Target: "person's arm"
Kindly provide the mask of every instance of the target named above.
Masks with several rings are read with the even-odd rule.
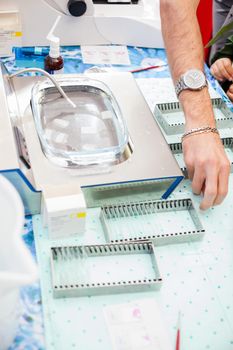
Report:
[[[180,76],[190,69],[204,69],[203,46],[199,27],[196,15],[196,10],[200,0],[160,0],[160,7],[163,36],[172,76],[175,83]],[[230,170],[230,164],[227,158],[221,141],[218,135],[213,133],[208,133],[204,134],[194,135],[184,139],[183,144],[184,159],[187,167],[189,176],[192,181],[192,189],[195,194],[199,194],[203,192],[204,196],[200,208],[206,209],[213,205],[221,203],[227,194],[228,188],[228,181]],[[209,89],[205,88],[200,91],[193,91],[185,90],[180,93],[179,98],[184,111],[186,122],[185,131],[195,128],[206,126],[215,127],[215,120],[208,90]]]

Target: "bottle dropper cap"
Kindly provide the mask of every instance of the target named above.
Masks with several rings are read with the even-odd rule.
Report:
[[[53,34],[54,31],[61,17],[62,16],[58,16],[53,26],[47,36],[47,38],[50,42],[50,47],[49,56],[53,58],[58,58],[60,55],[60,39]]]
[[[49,56],[53,58],[58,58],[60,55],[60,39],[54,36],[54,38],[52,39],[50,39],[50,45]]]

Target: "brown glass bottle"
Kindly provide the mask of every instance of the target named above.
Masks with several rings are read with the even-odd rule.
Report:
[[[45,57],[44,64],[44,68],[48,73],[53,74],[57,74],[62,73],[62,72],[64,65],[64,61],[62,57],[63,56],[59,56],[55,58],[54,58],[49,55]]]

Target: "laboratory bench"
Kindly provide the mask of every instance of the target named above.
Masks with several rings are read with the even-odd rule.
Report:
[[[177,317],[180,311],[182,316],[181,331],[181,350],[228,350],[233,349],[233,201],[233,177],[231,173],[229,187],[229,194],[222,205],[210,209],[204,212],[198,211],[199,216],[206,232],[202,240],[193,242],[167,245],[156,247],[157,260],[163,280],[161,290],[136,293],[114,294],[86,297],[60,299],[55,302],[52,296],[48,252],[50,243],[42,227],[40,215],[26,216],[23,238],[35,259],[39,262],[41,277],[40,282],[33,285],[22,288],[21,293],[22,314],[17,334],[13,343],[9,350],[69,350],[73,349],[84,350],[111,350],[111,342],[102,310],[110,305],[129,303],[150,298],[156,301],[159,306],[172,347],[175,348]],[[146,78],[161,79],[170,78],[165,51],[161,49],[152,49],[128,47],[130,66],[95,65],[106,70],[131,71],[145,65],[165,65],[160,68],[134,73],[135,79]],[[104,238],[99,217],[99,208],[88,209],[86,233],[82,236],[71,239],[73,244],[104,244]],[[83,64],[79,47],[62,48],[62,54],[65,59],[65,73],[81,73],[93,66]],[[200,202],[200,198],[192,194],[189,180],[183,180],[171,197],[175,199],[181,196],[191,197],[197,208]],[[222,97],[232,111],[233,107],[206,68],[207,76],[214,88]],[[14,58],[6,58],[2,59],[11,73],[19,69]],[[167,215],[165,219],[168,225],[174,225],[179,219],[179,213],[176,217]]]

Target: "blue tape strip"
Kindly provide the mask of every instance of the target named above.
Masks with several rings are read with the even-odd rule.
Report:
[[[177,187],[184,177],[185,176],[179,176],[181,177],[177,177],[176,179],[171,185],[165,193],[163,194],[162,199],[167,199],[169,195],[173,192],[176,187]]]
[[[168,177],[156,178],[152,178],[141,180],[134,180],[121,182],[109,183],[106,184],[106,183],[91,185],[86,186],[82,186],[82,188],[100,187],[105,186],[109,186],[122,184],[133,183],[139,183],[151,181],[167,180],[171,179],[175,179],[175,182],[178,178],[179,179],[178,183],[185,177],[181,176],[178,176],[180,177],[174,176],[170,176]],[[165,193],[171,188],[169,186],[169,188]],[[173,184],[172,182],[172,184],[171,187]]]
[[[9,169],[5,170],[0,170],[0,173],[10,173],[14,172],[19,174],[19,175],[23,180],[29,188],[32,191],[36,193],[40,193],[41,191],[36,190],[28,180],[25,175],[24,175],[20,169]]]

